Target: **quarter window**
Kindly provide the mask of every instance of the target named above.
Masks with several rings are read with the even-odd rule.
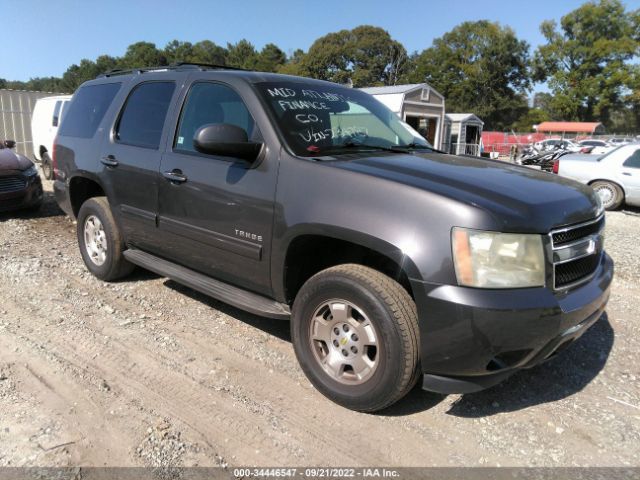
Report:
[[[624,162],[623,166],[631,168],[640,168],[640,149],[636,149],[634,153]]]
[[[68,111],[65,115],[65,120],[62,124],[58,135],[83,138],[89,138],[93,137],[107,110],[121,86],[121,83],[108,83],[106,84],[90,85],[80,88],[74,95],[70,105]]]
[[[161,136],[167,113],[175,87],[174,82],[151,82],[138,85],[129,95],[116,127],[115,137],[118,142],[141,147],[158,149],[160,142]]]
[[[249,139],[255,139],[256,134],[255,123],[241,97],[231,88],[221,84],[200,82],[193,85],[184,104],[178,129],[174,144],[175,150],[180,151],[194,152],[193,139],[198,129],[205,125],[223,123],[235,125],[245,130]]]

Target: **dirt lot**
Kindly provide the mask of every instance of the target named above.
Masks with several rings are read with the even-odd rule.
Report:
[[[607,314],[576,344],[549,363],[518,374],[499,386],[479,394],[441,396],[416,389],[395,407],[376,415],[354,413],[332,404],[313,389],[297,365],[289,339],[288,323],[252,316],[142,270],[126,281],[109,285],[94,278],[84,268],[77,248],[74,224],[59,211],[50,196],[39,215],[0,215],[0,466],[190,466],[241,465],[546,466],[640,466],[640,329],[638,323],[640,304],[640,213],[632,210],[608,214],[607,247],[617,263],[617,274]]]

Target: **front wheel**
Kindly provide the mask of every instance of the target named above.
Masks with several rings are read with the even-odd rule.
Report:
[[[375,270],[361,265],[346,264],[327,269],[315,275],[304,284],[294,301],[291,327],[294,350],[306,376],[319,391],[338,404],[357,411],[373,412],[389,406],[404,396],[413,386],[417,378],[419,341],[416,306],[406,290],[394,280]]]
[[[621,188],[617,185],[611,182],[603,181],[596,181],[590,185],[598,195],[603,205],[606,210],[615,210],[620,207],[620,206],[624,200],[624,194]]]
[[[84,202],[80,209],[77,220],[77,238],[84,263],[94,276],[102,280],[109,281],[121,278],[129,274],[135,266],[125,259],[123,253],[125,246],[123,238],[115,221],[106,197],[93,197]]]
[[[53,168],[52,161],[48,153],[44,152],[41,157],[42,157],[42,161],[41,166],[43,173],[44,178],[48,180],[53,180]]]

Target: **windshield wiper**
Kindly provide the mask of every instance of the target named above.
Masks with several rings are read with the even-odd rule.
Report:
[[[356,149],[385,151],[389,152],[400,153],[406,153],[406,150],[396,147],[390,147],[378,145],[374,145],[357,143],[350,141],[348,141],[341,144],[336,145],[325,148],[319,149],[317,153],[326,153],[344,149],[346,150],[351,149]]]
[[[445,153],[446,155],[446,152],[436,149],[434,147],[427,145],[419,144],[415,142],[414,142],[407,144],[403,145],[399,145],[395,148],[399,149],[414,150],[427,150],[432,151],[438,153]]]

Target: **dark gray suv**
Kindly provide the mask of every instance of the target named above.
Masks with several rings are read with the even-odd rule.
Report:
[[[267,317],[291,320],[292,343],[304,372],[317,389],[337,403],[359,411],[375,411],[395,403],[420,380],[424,389],[446,393],[476,391],[494,385],[519,369],[537,365],[574,341],[601,316],[607,302],[613,273],[612,261],[603,249],[604,216],[598,198],[589,187],[548,174],[484,159],[452,156],[437,151],[382,104],[364,92],[323,81],[199,65],[177,65],[168,68],[112,72],[82,85],[74,95],[54,146],[55,194],[60,206],[77,221],[78,242],[86,267],[99,278],[108,281],[126,276],[137,264],[240,308]]]

